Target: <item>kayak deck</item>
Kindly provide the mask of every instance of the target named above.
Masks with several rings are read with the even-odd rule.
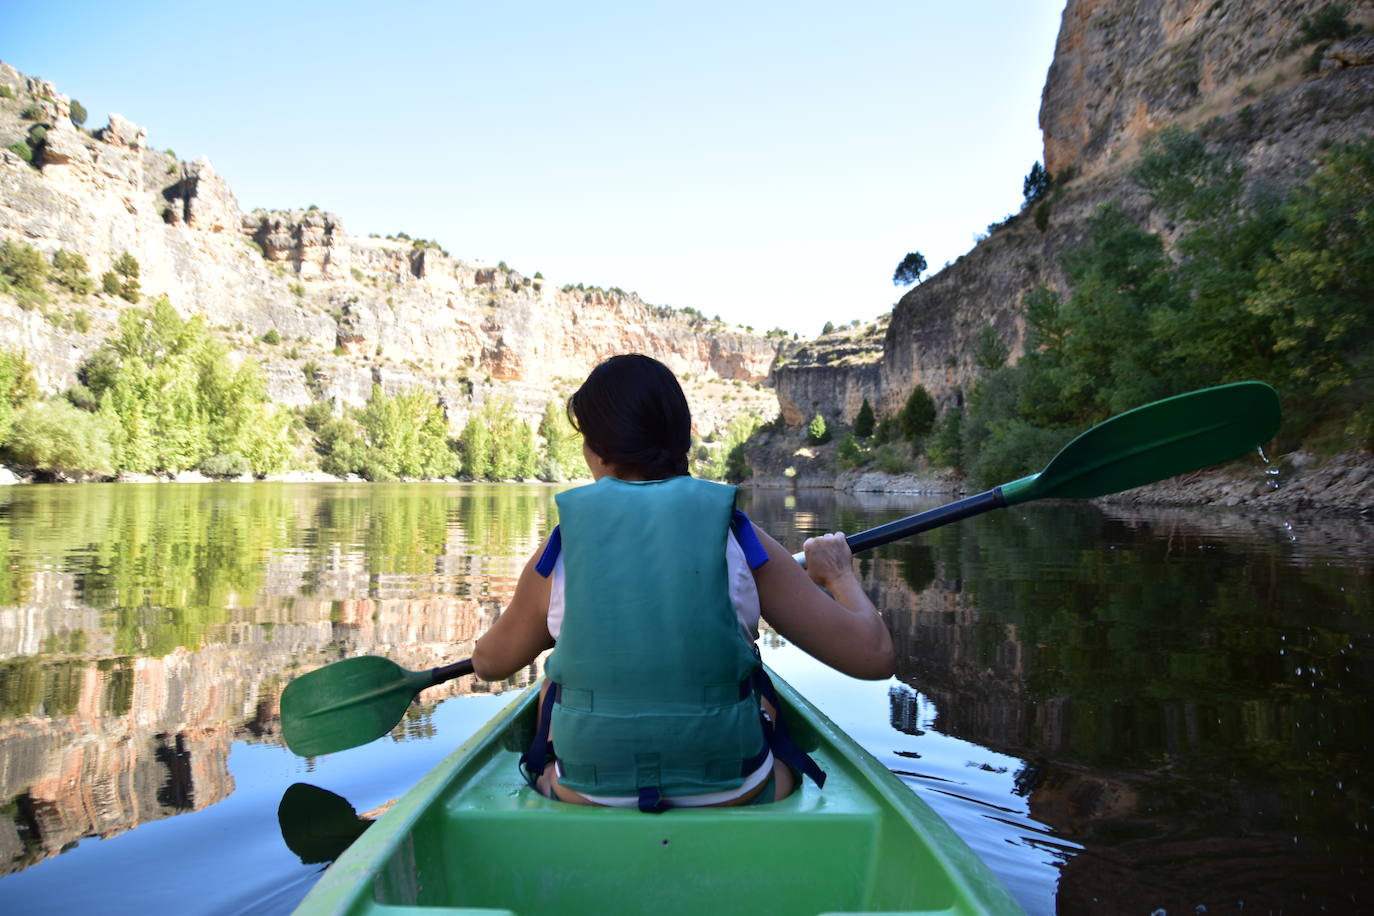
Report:
[[[546,799],[524,785],[516,763],[533,733],[536,687],[531,688],[425,777],[331,866],[297,912],[418,916],[434,913],[525,916],[608,912],[822,914],[857,913],[1020,913],[998,880],[932,809],[790,687],[774,677],[793,735],[829,775],[823,791],[808,782],[786,799],[769,805],[671,810],[656,816],[634,810],[570,805]]]

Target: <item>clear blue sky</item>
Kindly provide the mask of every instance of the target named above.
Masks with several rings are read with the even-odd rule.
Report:
[[[762,330],[780,326],[812,337],[826,320],[870,319],[890,309],[902,291],[891,285],[892,270],[908,251],[921,250],[933,270],[966,252],[986,226],[1020,207],[1022,179],[1043,151],[1036,117],[1065,0],[834,2],[400,2],[4,2],[0,58],[84,103],[96,128],[114,111],[149,129],[149,143],[188,160],[207,155],[247,209],[317,206],[337,213],[350,234],[405,232],[439,241],[457,258],[508,265],[562,283],[635,289],[650,303],[693,308]]]

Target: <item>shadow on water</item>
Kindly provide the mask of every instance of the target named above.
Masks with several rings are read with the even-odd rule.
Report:
[[[293,783],[283,794],[277,809],[278,823],[284,843],[305,864],[327,864],[338,858],[374,821],[357,815],[355,808],[344,798],[334,793],[307,783]]]

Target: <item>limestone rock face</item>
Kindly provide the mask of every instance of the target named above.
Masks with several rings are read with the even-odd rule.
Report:
[[[163,214],[167,222],[174,223],[181,221],[194,228],[215,232],[236,231],[240,228],[241,218],[237,201],[228,185],[215,171],[208,158],[202,157],[181,169],[180,181],[167,187],[163,193],[172,205]]]
[[[112,146],[127,148],[136,151],[143,150],[147,145],[147,129],[132,123],[117,113],[110,113],[108,124],[100,133],[100,139]]]
[[[322,397],[339,405],[361,405],[376,384],[391,394],[416,385],[436,393],[457,428],[490,397],[508,400],[530,423],[537,423],[548,400],[565,396],[595,363],[614,353],[637,351],[655,355],[681,375],[712,382],[732,404],[700,409],[699,433],[723,426],[740,410],[775,413],[774,394],[764,385],[784,342],[647,304],[630,292],[553,286],[505,268],[462,261],[423,243],[348,235],[339,216],[317,209],[242,213],[232,190],[206,157],[189,164],[147,146],[147,130],[114,113],[100,131],[55,128],[70,107],[51,85],[34,83],[0,62],[0,77],[15,97],[0,102],[0,238],[22,240],[49,257],[60,248],[83,255],[96,281],[126,250],[139,262],[141,290],[148,299],[165,294],[183,315],[199,315],[232,349],[261,363],[272,399],[296,407]],[[55,394],[76,383],[77,368],[111,330],[124,301],[96,293],[86,299],[55,302],[47,317],[0,295],[0,345],[24,350],[42,390]],[[29,130],[19,112],[39,100],[52,123],[34,166],[4,148]],[[83,312],[90,330],[76,331],[63,314]],[[262,341],[273,330],[280,345]]]
[[[1290,56],[1304,20],[1326,4],[1320,0],[1068,0],[1043,95],[1040,123],[1045,135],[1045,167],[1056,176],[1071,170],[1089,174],[1115,155],[1132,150],[1150,131],[1179,120],[1205,101],[1227,105],[1239,93],[1259,94],[1263,87],[1254,84]]]
[[[1172,123],[1197,132],[1212,149],[1235,155],[1245,166],[1249,183],[1288,187],[1307,178],[1324,148],[1374,134],[1374,53],[1367,37],[1329,43],[1302,42],[1302,23],[1324,3],[1286,0],[1068,0],[1040,111],[1047,168],[1058,178],[1052,200],[1039,217],[1029,208],[1008,221],[957,261],[910,290],[895,307],[885,335],[870,358],[847,366],[826,360],[826,339],[807,345],[784,361],[776,373],[777,396],[790,423],[815,412],[850,423],[860,407],[856,392],[866,391],[875,410],[887,416],[899,409],[916,384],[924,385],[942,411],[958,403],[980,373],[974,357],[976,336],[989,326],[1016,361],[1025,346],[1024,295],[1040,284],[1066,291],[1061,258],[1081,239],[1086,219],[1102,204],[1112,201],[1131,217],[1168,237],[1175,230],[1156,214],[1127,177],[1147,133]],[[1349,21],[1374,28],[1374,1],[1350,3]]]

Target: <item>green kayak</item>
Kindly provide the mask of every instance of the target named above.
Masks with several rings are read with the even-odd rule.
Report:
[[[671,810],[657,815],[631,810],[570,805],[546,799],[524,785],[516,761],[533,733],[537,686],[527,690],[409,791],[329,867],[296,913],[419,916],[428,912],[521,916],[646,912],[660,914],[1021,913],[1020,908],[989,869],[929,806],[785,682],[773,676],[793,735],[829,775],[824,790],[808,782],[786,799],[769,805]]]

